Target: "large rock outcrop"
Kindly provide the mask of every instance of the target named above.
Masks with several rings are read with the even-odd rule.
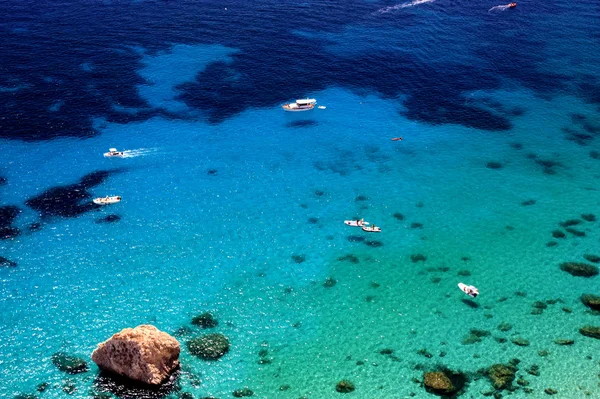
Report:
[[[106,341],[100,344],[92,354],[92,360],[102,369],[124,377],[150,385],[159,385],[168,379],[169,375],[179,367],[180,344],[175,338],[151,325],[142,325],[135,328],[127,328],[116,334]]]

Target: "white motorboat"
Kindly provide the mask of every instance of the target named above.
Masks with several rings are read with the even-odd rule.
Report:
[[[93,203],[99,205],[108,205],[117,203],[121,201],[121,196],[105,196],[107,197],[102,197],[93,199]]]
[[[285,104],[281,107],[286,111],[296,112],[303,111],[313,110],[316,104],[316,99],[312,99],[306,98],[308,99],[299,99],[295,101],[297,102]]]
[[[117,149],[115,148],[109,148],[109,152],[104,153],[104,157],[123,157],[125,156],[125,152],[123,151],[117,151]]]
[[[462,283],[458,283],[458,287],[465,293],[471,297],[474,298],[479,295],[479,293],[478,289],[474,286],[470,285],[471,286],[467,286],[467,285]]]
[[[377,226],[374,225],[370,226],[366,226],[364,225],[361,227],[363,231],[368,232],[373,232],[377,233],[381,232],[381,228]]]
[[[361,220],[345,220],[344,223],[349,226],[357,227],[361,227],[365,225],[369,225],[369,222],[365,222],[364,219],[359,219]]]

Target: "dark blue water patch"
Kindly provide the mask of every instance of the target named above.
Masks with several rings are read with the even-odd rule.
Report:
[[[314,120],[296,120],[298,121],[293,121],[286,124],[286,127],[291,128],[298,128],[313,127],[318,125],[318,122]]]
[[[101,208],[91,201],[92,197],[88,190],[103,183],[111,174],[119,172],[121,170],[110,170],[112,171],[101,170],[85,175],[79,182],[69,185],[53,187],[36,196],[29,199],[25,202],[27,206],[38,212],[41,218],[55,217],[77,217],[87,212]]]
[[[347,237],[348,241],[355,243],[362,242],[366,241],[365,240],[365,237],[361,236],[351,235]]]
[[[9,239],[17,237],[20,233],[20,229],[13,226],[14,221],[21,212],[21,209],[16,206],[10,205],[0,206],[0,240]]]
[[[4,177],[0,176],[0,186],[6,185],[8,183],[8,179]]]
[[[174,392],[180,391],[179,380],[180,370],[176,370],[165,383],[157,387],[135,382],[127,378],[103,371],[98,374],[94,380],[93,385],[95,390],[101,393],[111,394],[121,399],[161,399]]]
[[[436,29],[427,29],[431,21],[430,14],[407,10],[400,13],[378,14],[377,10],[394,2],[377,3],[354,0],[338,3],[321,0],[306,2],[304,7],[290,7],[285,2],[270,0],[231,3],[226,1],[202,2],[188,0],[176,2],[43,2],[25,0],[0,3],[0,11],[9,28],[0,28],[0,46],[3,50],[0,86],[16,89],[0,92],[0,137],[24,140],[40,140],[63,136],[88,137],[95,134],[91,118],[102,117],[113,122],[126,123],[159,115],[170,118],[188,118],[161,110],[148,110],[149,105],[138,94],[137,85],[145,83],[138,73],[142,55],[132,48],[141,47],[151,54],[168,49],[175,43],[196,44],[219,44],[239,50],[230,62],[214,62],[199,74],[195,82],[182,85],[182,100],[216,124],[251,107],[273,107],[295,96],[339,86],[365,94],[375,93],[400,102],[399,95],[408,95],[403,114],[412,119],[434,124],[451,123],[494,131],[510,129],[509,116],[515,115],[510,104],[491,110],[474,102],[465,102],[465,94],[471,91],[498,88],[506,77],[540,94],[552,94],[559,90],[571,90],[565,75],[540,72],[539,66],[545,63],[545,42],[540,39],[555,32],[539,32],[540,25],[527,23],[528,14],[519,12],[491,15],[462,1],[431,3],[427,8],[441,17],[435,19]],[[407,36],[403,51],[383,51],[375,46],[360,53],[332,53],[327,46],[341,44],[326,34],[345,32],[349,26],[370,30],[383,41],[388,34]],[[425,54],[447,53],[448,38],[459,41],[464,49],[474,49],[470,60],[433,63],[419,52],[409,53],[420,44],[428,42]],[[600,92],[597,76],[583,79],[577,90],[589,101],[600,102]],[[404,28],[424,26],[417,36],[421,41],[413,43]],[[557,13],[544,4],[535,10],[543,15]],[[113,105],[141,110],[136,113],[114,111]],[[598,12],[592,9],[585,19],[594,22]],[[310,34],[301,37],[290,32],[299,29]],[[9,27],[16,24],[26,24],[18,31]],[[57,111],[54,106],[58,101],[63,105]],[[460,25],[455,23],[457,16],[462,18]]]

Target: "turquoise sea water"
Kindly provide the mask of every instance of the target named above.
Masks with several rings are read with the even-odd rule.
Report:
[[[280,102],[309,95],[328,108],[298,114],[284,113],[278,105],[266,106],[260,99],[215,124],[196,103],[184,101],[185,83],[200,81],[211,65],[232,65],[240,50],[228,43],[173,43],[159,51],[123,46],[118,49],[139,56],[135,89],[145,105],[113,104],[116,111],[138,116],[149,109],[163,108],[164,113],[122,122],[96,114],[91,118],[96,135],[39,141],[4,140],[2,202],[23,209],[14,224],[22,229],[21,236],[0,242],[3,256],[18,263],[17,267],[0,269],[0,397],[33,392],[40,382],[51,383],[41,398],[69,397],[62,389],[65,379],[74,381],[77,389],[70,397],[87,398],[98,370],[89,358],[96,344],[123,328],[149,323],[172,334],[202,311],[213,311],[233,347],[217,362],[206,363],[189,355],[181,336],[183,371],[193,371],[203,381],[196,387],[185,372],[179,384],[196,397],[231,397],[232,390],[248,386],[258,398],[336,398],[335,383],[344,378],[356,383],[355,398],[432,398],[414,379],[439,365],[463,371],[472,378],[463,397],[481,397],[492,385],[476,371],[514,358],[533,392],[514,391],[513,398],[542,398],[546,387],[558,390],[557,398],[600,397],[598,368],[600,341],[578,334],[579,327],[600,322],[578,299],[582,293],[600,294],[597,278],[572,277],[558,269],[562,261],[583,261],[583,254],[600,254],[598,222],[583,221],[575,227],[586,235],[553,240],[551,232],[562,222],[590,213],[600,216],[598,138],[600,123],[599,105],[575,90],[582,75],[598,79],[597,5],[577,5],[569,16],[544,14],[512,26],[515,37],[542,29],[539,68],[568,77],[557,91],[538,90],[504,75],[499,85],[463,91],[460,105],[475,104],[509,120],[509,129],[492,131],[458,123],[428,123],[408,111],[411,94],[400,87],[396,95],[343,84],[303,89]],[[442,31],[448,20],[473,21],[473,15],[456,16],[439,1],[437,6],[422,4],[410,11],[410,26],[398,28],[402,7],[382,26],[350,24],[343,30],[288,33],[323,41],[323,54],[345,58],[372,51],[403,51],[430,65],[463,64],[478,51],[504,51],[479,40],[465,41]],[[29,234],[26,227],[40,218],[24,201],[52,187],[72,184],[96,170],[115,170],[103,183],[88,190],[95,196],[122,195],[123,202],[72,218],[44,218],[41,230]],[[69,377],[55,368],[50,358],[57,350],[79,355],[90,362],[90,372]],[[359,216],[382,227],[382,233],[369,235],[342,222]],[[123,159],[104,159],[101,154],[112,146],[133,151],[134,156]],[[482,294],[471,302],[456,286],[460,281],[477,286]],[[462,343],[472,327],[492,332],[474,345]],[[534,301],[558,300],[539,315],[531,314]],[[113,212],[123,218],[115,223],[94,223]],[[536,15],[533,1],[514,11]],[[556,338],[574,338],[572,347],[553,344]],[[260,364],[259,350],[267,348],[270,363]],[[244,71],[230,71],[230,80],[245,80]],[[510,341],[518,336],[532,343],[521,348]],[[506,333],[496,328],[502,321],[513,325]],[[391,40],[374,39],[374,32],[389,34]],[[539,377],[524,371],[539,364]],[[482,69],[499,67],[474,59]],[[393,349],[395,357],[380,354],[381,349]],[[329,277],[338,282],[332,287],[322,286]],[[481,21],[467,24],[476,34]],[[573,141],[573,132],[591,136]],[[426,70],[410,69],[416,78]],[[377,3],[372,12],[391,5]],[[410,260],[419,253],[426,261]],[[436,86],[414,89],[436,91]],[[484,12],[480,19],[492,24]]]

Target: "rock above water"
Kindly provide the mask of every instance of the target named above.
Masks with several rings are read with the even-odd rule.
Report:
[[[560,269],[574,276],[591,277],[599,274],[599,270],[597,266],[591,265],[583,263],[575,262],[565,262],[560,265]]]
[[[444,372],[439,371],[437,372],[428,372],[424,374],[423,383],[427,391],[439,395],[450,395],[456,391],[456,387],[454,385],[451,380]]]
[[[187,347],[192,354],[204,360],[217,360],[229,351],[229,347],[230,345],[227,337],[219,333],[209,334],[196,338],[194,338],[187,342]]]
[[[583,327],[579,329],[579,331],[582,335],[598,339],[600,339],[600,327],[590,326],[589,325]]]
[[[509,388],[515,378],[515,368],[512,366],[508,366],[501,364],[495,364],[488,369],[488,376],[494,388],[499,390]]]
[[[167,379],[171,373],[179,367],[180,344],[175,338],[151,325],[141,325],[135,328],[127,328],[116,334],[106,341],[100,344],[92,354],[92,360],[102,369],[124,377],[150,385],[159,385]]]
[[[55,366],[61,371],[71,374],[76,374],[86,372],[89,370],[88,366],[85,360],[81,359],[77,357],[68,355],[64,353],[59,352],[52,355],[52,361]]]
[[[594,310],[600,310],[600,296],[595,295],[591,294],[582,294],[581,299],[582,303],[588,307]]]

